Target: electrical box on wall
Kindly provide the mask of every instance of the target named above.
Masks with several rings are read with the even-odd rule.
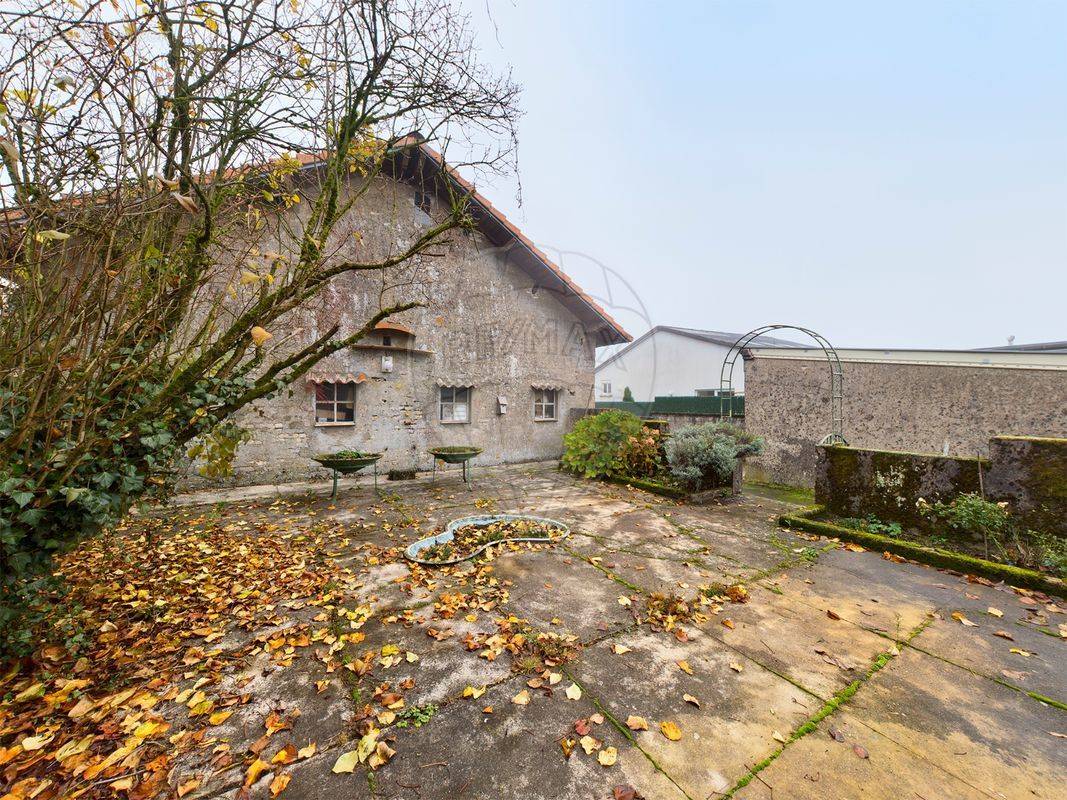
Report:
[[[506,414],[508,405],[508,401],[507,397],[503,396],[498,396],[497,400],[498,402],[498,413],[502,415]]]
[[[381,371],[384,373],[391,373],[393,370],[393,357],[390,355],[381,355]]]

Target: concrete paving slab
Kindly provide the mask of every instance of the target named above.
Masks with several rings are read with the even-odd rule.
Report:
[[[857,693],[847,709],[860,722],[990,796],[1012,800],[1057,800],[1063,796],[1067,778],[1067,740],[1051,734],[1067,734],[1067,712],[1036,702],[1023,694],[910,649],[904,651]],[[915,640],[918,644],[926,635],[926,631]]]
[[[637,743],[693,798],[714,797],[729,787],[775,745],[774,733],[786,734],[819,708],[820,702],[783,679],[726,648],[711,637],[694,632],[694,639],[683,644],[667,633],[652,634],[646,628],[586,650],[580,662],[573,666],[574,674],[586,693],[597,698],[606,710],[623,722],[632,714],[646,719],[651,730],[635,732]],[[673,742],[663,735],[660,724],[669,721],[678,725],[683,737]],[[620,655],[609,648],[612,643],[631,649]],[[689,693],[700,701],[699,708],[683,699]],[[694,674],[686,674],[677,662],[686,661]],[[742,669],[738,673],[731,665],[736,664]]]
[[[572,732],[575,719],[586,718],[596,710],[587,700],[569,701],[560,690],[549,697],[532,690],[529,705],[519,707],[510,701],[525,685],[525,677],[519,676],[490,689],[480,699],[453,701],[421,728],[389,728],[384,735],[397,751],[391,763],[376,775],[373,791],[364,773],[334,775],[329,770],[339,754],[352,747],[352,743],[337,747],[295,768],[285,797],[294,800],[317,798],[393,798],[407,800],[448,800],[455,799],[536,800],[543,798],[577,798],[595,800],[611,797],[612,787],[625,783],[635,787],[649,800],[685,800],[685,796],[609,723],[595,725],[592,733],[605,747],[616,746],[618,755],[616,766],[604,767],[578,747],[565,759],[559,741],[565,737],[579,738]],[[494,711],[489,715],[481,710],[489,705]]]
[[[738,800],[991,800],[989,796],[923,759],[920,755],[869,729],[846,712],[839,712],[821,723],[816,730],[787,747],[782,754],[735,795]],[[853,748],[854,744],[865,749],[869,757],[860,758]],[[832,728],[846,740],[841,743],[828,735]]]

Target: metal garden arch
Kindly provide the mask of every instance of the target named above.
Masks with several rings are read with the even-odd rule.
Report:
[[[720,417],[733,417],[733,388],[732,383],[733,373],[737,358],[755,339],[770,332],[786,329],[802,332],[816,341],[825,354],[830,373],[831,405],[831,431],[821,440],[819,444],[847,444],[843,434],[843,372],[840,359],[836,350],[825,337],[809,329],[793,325],[779,324],[772,324],[755,329],[743,335],[732,345],[722,366],[720,378],[720,396],[732,398],[725,413],[723,409],[723,404],[720,400]]]

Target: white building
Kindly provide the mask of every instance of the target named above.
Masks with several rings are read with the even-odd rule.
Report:
[[[722,365],[732,346],[743,334],[665,326],[657,326],[609,357],[596,367],[595,399],[599,402],[623,400],[626,387],[630,389],[635,402],[648,402],[659,396],[713,395],[719,390]],[[775,347],[798,346],[793,342],[762,335],[751,342],[752,346]],[[743,363],[738,358],[733,377],[733,389],[736,394],[744,393]]]

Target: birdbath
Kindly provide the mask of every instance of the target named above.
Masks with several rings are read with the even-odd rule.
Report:
[[[437,462],[442,461],[447,464],[462,464],[463,480],[470,489],[470,484],[468,464],[473,458],[482,452],[481,448],[470,446],[447,446],[443,447],[432,448],[428,451],[433,457],[433,468],[431,480],[431,486],[435,481]]]
[[[374,465],[374,485],[377,492],[377,461],[382,457],[382,453],[365,453],[357,451],[345,450],[330,454],[321,454],[313,456],[313,460],[332,471],[333,485],[331,500],[337,496],[338,474],[348,475],[357,473],[368,466]]]

